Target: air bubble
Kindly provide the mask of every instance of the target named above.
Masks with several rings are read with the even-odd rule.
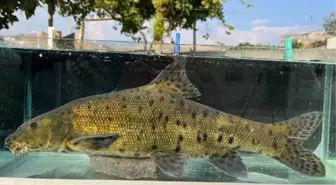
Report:
[[[41,52],[39,55],[39,57],[42,57],[43,56]]]

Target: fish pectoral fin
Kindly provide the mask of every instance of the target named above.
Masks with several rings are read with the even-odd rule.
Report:
[[[173,153],[155,152],[150,156],[156,165],[164,172],[172,176],[179,178],[183,176],[184,171],[185,157],[182,156],[182,154]]]
[[[119,138],[119,134],[110,134],[108,135],[101,135],[85,136],[76,138],[70,141],[70,144],[73,145],[73,149],[74,148],[86,151],[92,151],[98,150],[107,149]]]
[[[237,151],[233,150],[226,150],[222,156],[211,156],[208,161],[211,164],[215,167],[219,169],[225,173],[229,175],[237,178],[240,177],[246,178],[248,174],[248,172],[247,168],[243,162]]]
[[[188,78],[187,74],[186,73],[186,58],[181,56],[176,56],[175,58],[174,56],[174,61],[169,65],[151,82],[149,87],[154,87],[169,93],[179,95],[185,98],[191,98],[201,96],[201,94],[199,91],[192,83]]]

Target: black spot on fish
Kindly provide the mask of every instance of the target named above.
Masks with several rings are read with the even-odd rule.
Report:
[[[181,85],[179,84],[174,85],[176,86],[176,88],[180,89],[181,87]]]
[[[140,106],[138,108],[138,112],[141,113],[142,113],[143,108]]]
[[[121,148],[118,150],[122,153],[124,153],[126,151],[122,148]]]
[[[122,97],[122,101],[125,101],[123,102],[127,101],[126,97]]]
[[[123,109],[126,109],[128,107],[126,106],[128,105],[125,104],[121,105],[122,110]]]
[[[32,129],[36,129],[37,127],[37,123],[36,122],[32,122],[30,125],[31,130]]]
[[[143,136],[144,131],[141,129],[139,135],[137,136],[137,140],[140,141],[142,136]]]
[[[181,123],[180,120],[177,120],[176,122],[176,126],[177,124],[178,126],[182,124]]]
[[[108,110],[110,109],[110,106],[106,106],[105,109]]]
[[[181,135],[178,136],[178,141],[182,142],[183,140],[183,136]]]
[[[141,96],[137,95],[136,98],[137,99],[139,99],[137,100],[141,99]]]
[[[268,135],[271,136],[273,135],[273,132],[270,128],[268,131]]]
[[[61,115],[64,115],[66,113],[63,111],[62,110]]]
[[[91,106],[89,105],[88,104],[87,109],[91,109]]]
[[[246,130],[249,131],[250,131],[250,128],[248,124],[246,124],[245,127]]]
[[[160,112],[159,111],[158,120],[161,120],[163,116],[163,114],[164,113]]]
[[[205,119],[208,115],[208,110],[203,110],[203,117],[205,117]]]
[[[110,117],[107,118],[109,119],[107,120],[112,121],[112,118]]]
[[[234,137],[232,136],[231,135],[228,139],[228,143],[231,144],[233,144],[234,140]]]
[[[159,99],[159,101],[162,101],[160,102],[164,101],[164,96],[161,96]]]
[[[158,91],[160,94],[164,92],[162,91],[164,90],[160,89]]]
[[[175,102],[174,98],[173,100],[172,98],[170,101],[171,104],[174,104]]]
[[[176,154],[177,153],[180,152],[181,148],[180,145],[177,145],[175,149]]]
[[[188,90],[186,88],[182,88],[181,90],[182,92],[186,92]]]
[[[154,103],[154,100],[150,99],[152,100],[149,100],[149,104],[151,107]]]
[[[157,128],[156,127],[153,123],[152,125],[152,129],[153,131]]]
[[[205,141],[209,138],[208,137],[207,133],[204,133],[203,136],[203,141]]]
[[[187,127],[186,123],[183,123],[182,127],[183,125],[183,128],[186,128]]]
[[[155,150],[158,148],[157,145],[153,144],[155,145],[152,145],[152,149]]]
[[[223,136],[224,135],[220,134],[217,139],[218,144],[219,143],[222,142],[223,138]]]
[[[192,115],[191,115],[193,119],[196,119],[196,112],[192,112]]]
[[[165,119],[164,119],[167,124],[169,120],[169,117],[167,116],[165,116]]]
[[[277,142],[275,142],[272,144],[272,148],[276,150],[278,149],[278,145]]]
[[[202,139],[199,133],[198,132],[196,139],[199,144],[202,140]]]

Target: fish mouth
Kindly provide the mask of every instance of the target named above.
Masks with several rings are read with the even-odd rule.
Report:
[[[17,156],[21,156],[28,152],[29,148],[28,150],[28,147],[18,143],[10,143],[6,144],[6,147],[10,150],[13,155]]]

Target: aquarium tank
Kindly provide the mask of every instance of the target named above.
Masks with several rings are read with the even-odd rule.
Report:
[[[40,2],[41,7],[32,1],[25,6],[17,2],[0,3],[0,13],[5,12],[0,20],[0,184],[92,184],[135,183],[161,184],[165,182],[183,183],[264,184],[336,184],[335,114],[336,40],[334,26],[336,18],[334,13],[326,14],[336,2],[329,2],[319,8],[311,1],[302,8],[315,14],[297,12],[298,3],[289,8],[285,2],[271,2],[178,1],[130,1],[118,2],[111,0],[91,2],[63,1]],[[293,18],[277,18],[276,11],[270,12],[265,10],[274,6],[285,7],[293,14]],[[233,17],[235,13],[223,10],[224,4],[226,9],[246,11],[249,15],[237,13],[238,19]],[[297,16],[302,15],[312,26],[306,26]],[[75,29],[69,32],[66,25],[76,25]],[[251,28],[240,25],[249,20]],[[237,21],[232,25],[227,24],[226,20]],[[259,19],[264,16],[274,17],[269,19]],[[43,21],[48,22],[48,26],[39,23]]]

